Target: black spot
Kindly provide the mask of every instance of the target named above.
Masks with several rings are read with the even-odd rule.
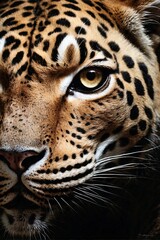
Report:
[[[77,139],[80,140],[83,138],[79,135],[77,135]]]
[[[18,25],[14,27],[11,28],[10,31],[16,31],[14,30],[24,29],[25,28],[25,24],[22,24]]]
[[[93,1],[92,3],[90,0],[82,0],[84,3],[92,7],[94,7]]]
[[[41,57],[43,56],[41,56],[35,52],[34,51],[32,58],[34,61],[42,66],[47,66],[47,63],[45,59],[43,58]]]
[[[33,10],[33,6],[27,6],[22,9],[29,11],[27,10]]]
[[[129,131],[130,135],[134,136],[134,135],[138,134],[138,130],[137,125],[133,126],[132,126]]]
[[[139,124],[139,127],[141,131],[145,131],[147,126],[146,121],[144,120],[140,120],[138,126]]]
[[[59,10],[55,9],[51,9],[53,10],[49,11],[48,16],[48,18],[53,17],[59,15]]]
[[[48,168],[46,171],[46,174],[50,174],[51,172],[50,168],[49,170]]]
[[[27,17],[32,15],[32,12],[23,12],[22,15],[22,17]]]
[[[70,121],[68,122],[71,127],[72,125],[74,124]]]
[[[5,18],[5,17],[9,16],[19,10],[17,9],[19,8],[14,8],[12,9],[11,9],[5,12],[1,15],[1,19]]]
[[[95,57],[95,52],[93,50],[90,54],[90,59],[94,57]]]
[[[17,1],[13,3],[9,6],[12,8],[16,7],[24,3],[23,1]]]
[[[130,115],[130,119],[133,120],[137,119],[139,115],[139,110],[137,106],[138,105],[134,105],[131,110]]]
[[[99,25],[97,28],[102,37],[107,38],[107,35],[103,28],[102,29]]]
[[[23,47],[26,48],[28,45],[27,41],[23,43]]]
[[[112,51],[117,52],[119,52],[120,48],[118,44],[117,44],[113,41],[109,42],[108,44]]]
[[[100,23],[102,27],[105,31],[109,31],[108,27],[104,24],[102,23]]]
[[[122,91],[118,91],[118,95],[121,99],[122,98],[124,97],[124,93]]]
[[[75,143],[75,142],[71,140],[70,142],[72,146],[73,145],[74,147]]]
[[[63,157],[64,162],[65,161],[68,160],[68,155],[65,154]]]
[[[4,31],[0,31],[0,38],[4,37],[7,32],[8,31],[2,30]]]
[[[76,134],[74,133],[73,132],[71,136],[74,138],[76,137]]]
[[[12,18],[9,18],[5,21],[3,22],[3,26],[10,26],[14,25],[18,23],[18,21],[16,21],[14,17],[10,17]]]
[[[64,173],[66,170],[66,168],[62,167],[60,168],[60,172]]]
[[[78,26],[78,27],[75,28],[75,32],[79,35],[80,34],[86,34],[86,30],[83,28]]]
[[[24,71],[26,71],[28,64],[28,62],[27,62],[24,64],[18,69],[17,74],[17,75],[21,75]]]
[[[45,40],[43,44],[43,51],[48,51],[49,47],[49,41],[47,40]]]
[[[131,83],[131,77],[129,73],[125,71],[122,71],[121,73],[123,78],[126,82]]]
[[[144,63],[140,62],[139,64],[138,62],[139,68],[141,71],[145,82],[147,87],[147,90],[148,94],[153,101],[154,98],[154,94],[153,85],[153,81],[151,77],[148,73],[148,69],[146,65]]]
[[[151,109],[147,107],[144,108],[146,109],[144,109],[146,114],[149,119],[152,119],[153,118],[153,114]]]
[[[87,155],[89,153],[87,149],[84,149],[83,152],[84,155]]]
[[[52,55],[50,56],[52,56],[52,60],[55,61],[57,61],[58,51],[57,50],[59,46],[63,40],[67,35],[66,33],[62,33],[64,34],[59,34],[56,39],[56,41],[54,45],[54,47],[52,51]]]
[[[73,4],[63,4],[64,7],[74,10],[78,11],[82,10],[77,6],[76,6]]]
[[[66,0],[67,2],[75,4],[77,4],[79,3],[75,0]]]
[[[134,80],[135,85],[136,93],[141,96],[144,96],[145,93],[144,88],[140,80],[136,78],[135,77],[135,82]]]
[[[63,13],[66,15],[72,17],[76,17],[76,14],[71,11],[67,11]]]
[[[79,64],[82,64],[86,58],[88,52],[86,46],[86,39],[82,38],[78,38],[77,41],[79,46],[80,52],[80,60]]]
[[[76,159],[76,154],[74,154],[76,153],[72,154],[72,159]]]
[[[124,147],[128,145],[129,143],[129,139],[125,137],[123,137],[119,139],[119,141],[120,147]]]
[[[105,14],[101,14],[100,12],[99,16],[108,23],[109,23],[109,24],[113,29],[114,25],[113,23]]]
[[[87,18],[83,17],[82,19],[81,17],[81,21],[87,26],[90,26],[91,24],[90,20]]]
[[[87,137],[89,140],[92,140],[96,137],[94,135],[90,135]]]
[[[37,47],[40,42],[42,42],[43,38],[41,35],[42,34],[39,34],[35,36],[36,39],[34,45]]]
[[[17,53],[15,57],[14,57],[12,61],[12,65],[14,65],[20,63],[21,60],[23,59],[24,53],[25,52],[21,51]]]
[[[128,68],[133,68],[134,66],[134,62],[132,58],[129,56],[125,55],[124,54],[123,59],[126,64]]]
[[[51,24],[52,23],[48,20],[45,20],[44,24],[46,25],[46,26]]]
[[[11,43],[12,45],[15,39],[13,36],[8,37],[6,39],[5,46],[9,46]]]
[[[54,169],[53,172],[53,174],[57,174],[58,173],[58,169]]]
[[[56,156],[55,161],[56,162],[58,162],[60,160],[58,156]]]
[[[74,119],[75,119],[75,117],[71,112],[70,114],[71,118]]]
[[[148,74],[148,69],[146,65],[142,62],[139,62],[138,64],[139,68],[143,73]]]
[[[19,32],[19,35],[22,36],[27,36],[28,34],[28,32],[27,31],[26,31]]]
[[[98,42],[94,41],[90,41],[90,45],[92,49],[93,50],[98,51],[102,51],[104,55],[108,58],[111,58],[112,60],[112,55],[105,49],[101,46],[100,46]]]
[[[12,47],[11,50],[17,49],[20,45],[21,43],[22,42],[18,39],[17,39],[13,42],[15,42]]]
[[[79,149],[83,148],[82,147],[82,146],[78,144],[78,145],[75,146]]]
[[[132,92],[128,91],[127,91],[126,95],[127,93],[127,102],[129,106],[131,106],[133,102],[134,99],[133,96]]]
[[[76,130],[81,133],[84,134],[87,132],[82,128],[78,127],[77,126]]]
[[[88,10],[86,12],[93,18],[95,19],[96,18],[94,13]]]
[[[122,89],[124,89],[124,85],[122,81],[118,78],[116,79],[117,81],[118,86]]]

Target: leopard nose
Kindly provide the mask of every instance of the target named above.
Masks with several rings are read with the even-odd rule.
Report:
[[[12,170],[18,173],[18,172],[22,172],[26,171],[29,167],[33,165],[42,159],[47,155],[47,150],[45,149],[38,151],[29,150],[20,152],[16,151],[10,151],[0,150],[0,160],[5,162]]]

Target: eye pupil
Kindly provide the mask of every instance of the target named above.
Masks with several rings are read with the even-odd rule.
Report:
[[[95,79],[96,77],[96,72],[93,70],[89,71],[86,73],[86,78],[91,81]]]

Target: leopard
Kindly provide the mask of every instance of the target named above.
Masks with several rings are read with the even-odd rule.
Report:
[[[113,185],[120,180],[126,170],[137,168],[139,163],[143,165],[143,157],[134,157],[139,160],[135,163],[131,155],[135,153],[140,156],[149,148],[149,144],[154,142],[157,134],[157,124],[160,118],[160,99],[159,48],[160,44],[159,33],[159,0],[47,0],[0,0],[0,7],[0,218],[2,235],[18,239],[47,239],[47,233],[63,212],[63,208],[70,208],[71,204],[79,200],[78,206],[84,201],[92,202],[96,201],[94,189],[98,188],[100,193],[102,185],[108,187],[109,180],[113,180]],[[95,184],[99,177],[102,181],[101,185]],[[110,202],[107,198],[102,201]],[[89,188],[88,193],[84,191]]]

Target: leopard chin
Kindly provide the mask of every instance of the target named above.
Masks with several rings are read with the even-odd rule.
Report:
[[[4,207],[2,208],[1,221],[2,225],[5,230],[6,233],[12,237],[14,237],[22,239],[31,239],[37,236],[41,236],[42,235],[47,236],[47,235],[49,224],[54,217],[54,216],[53,210],[49,209],[41,208],[25,199],[21,199],[21,202],[24,203],[23,207],[20,205],[14,206],[14,201],[8,204]],[[55,210],[54,212],[56,212],[56,208],[55,206]]]
[[[46,231],[48,227],[48,224],[50,220],[50,214],[43,211],[39,209],[35,210],[28,210],[20,211],[22,210],[13,209],[9,210],[4,208],[3,210],[2,219],[2,223],[5,229],[11,236],[26,237],[38,235],[41,231],[41,233],[47,232]]]

